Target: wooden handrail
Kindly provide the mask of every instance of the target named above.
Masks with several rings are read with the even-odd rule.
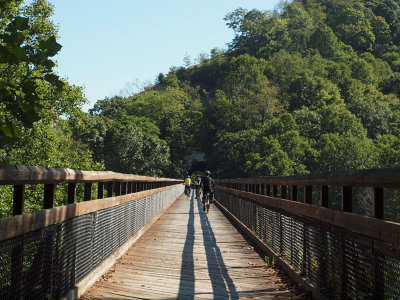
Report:
[[[80,216],[120,205],[127,202],[133,201],[174,188],[177,185],[175,185],[148,190],[130,194],[83,202],[70,204],[42,210],[27,214],[21,214],[6,218],[0,218],[0,242],[4,240],[8,239],[37,230]]]
[[[69,183],[82,183],[114,181],[139,182],[164,182],[177,181],[177,179],[163,178],[152,177],[119,173],[110,171],[82,171],[60,168],[51,168],[28,166],[6,165],[0,165],[0,185],[38,184]]]
[[[333,210],[304,203],[271,197],[263,195],[259,195],[247,192],[221,187],[217,186],[217,190],[237,196],[239,198],[249,201],[266,208],[282,211],[295,215],[299,215],[305,218],[309,218],[348,230],[349,232],[353,232],[376,239],[400,245],[400,223],[391,222],[365,216]]]
[[[389,168],[387,169],[378,169],[356,170],[336,172],[315,173],[303,175],[283,176],[272,176],[253,178],[242,178],[230,179],[216,180],[217,183],[221,184],[259,184],[282,185],[311,185],[334,186],[358,186],[371,187],[394,188],[400,188],[400,168]]]

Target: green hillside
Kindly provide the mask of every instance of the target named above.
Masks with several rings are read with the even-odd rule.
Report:
[[[186,172],[186,160],[196,151],[205,152],[208,158],[208,167],[221,177],[236,177],[266,175],[287,175],[307,172],[389,167],[400,166],[400,3],[394,0],[377,1],[344,1],[311,0],[285,2],[279,11],[244,10],[239,8],[226,16],[227,26],[236,32],[227,52],[213,48],[208,56],[203,55],[197,65],[171,68],[169,74],[160,74],[157,83],[131,98],[115,98],[98,101],[88,117],[89,129],[96,132],[106,126],[101,143],[90,140],[91,149],[96,150],[96,160],[104,159],[106,167],[123,171],[179,176]],[[122,142],[128,137],[133,140],[130,144]],[[123,162],[109,157],[124,157]],[[111,142],[118,146],[107,149]],[[142,135],[147,138],[137,140]]]

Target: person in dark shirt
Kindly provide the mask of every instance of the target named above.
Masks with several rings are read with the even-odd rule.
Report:
[[[215,184],[213,180],[210,176],[211,176],[211,172],[210,171],[206,171],[204,172],[205,176],[201,179],[201,186],[203,193],[203,200],[202,198],[203,206],[203,210],[205,210],[206,196],[209,195],[210,202],[212,202],[213,198],[214,198],[213,187],[215,187]],[[207,209],[208,211],[208,206]]]

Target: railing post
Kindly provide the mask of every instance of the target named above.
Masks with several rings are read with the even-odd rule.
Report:
[[[281,185],[281,197],[282,199],[286,199],[287,189],[288,188],[284,185]]]
[[[349,253],[348,252],[352,253],[352,247],[351,242],[343,238],[342,241],[342,288],[341,286],[342,292],[342,297],[348,297],[348,271],[350,262],[348,258]],[[352,186],[342,186],[342,212],[352,212]]]
[[[76,202],[76,183],[69,183],[68,186],[68,204],[72,204]]]
[[[121,183],[119,182],[115,182],[115,194],[116,196],[120,196],[121,194]]]
[[[271,196],[271,188],[269,184],[267,184],[266,188],[266,192],[267,196]]]
[[[106,187],[107,193],[107,197],[113,197],[113,192],[114,182],[110,181],[110,183],[109,181]]]
[[[373,217],[377,218],[378,219],[384,219],[384,192],[383,188],[377,187],[375,187],[373,191]]]
[[[24,203],[25,189],[25,185],[14,185],[13,202],[13,215],[20,215],[24,213]]]
[[[261,184],[261,194],[264,195],[265,195],[265,184]]]
[[[21,241],[17,243],[17,245],[12,248],[11,255],[11,286],[12,290],[16,291],[20,290],[23,286],[23,266],[24,248],[24,244],[23,237],[20,237]],[[24,210],[24,203],[25,185],[14,185],[13,206],[13,215],[19,215],[23,214]]]
[[[121,195],[126,195],[127,193],[127,182],[121,182]]]
[[[52,208],[54,207],[55,191],[55,184],[45,184],[44,187],[44,200],[43,209],[47,209]]]
[[[275,198],[277,198],[278,193],[277,192],[278,190],[277,185],[274,184],[273,187],[273,195],[271,195]]]
[[[258,194],[260,194],[260,184],[256,184],[256,189],[255,193]]]
[[[311,185],[307,185],[305,186],[304,187],[304,203],[311,204],[312,204],[312,187]]]
[[[92,198],[92,183],[85,183],[84,188],[84,201],[90,201]]]
[[[104,197],[104,183],[102,182],[98,182],[98,190],[97,199],[103,199]]]
[[[384,299],[385,294],[384,287],[385,286],[384,281],[385,281],[384,276],[384,271],[382,267],[382,263],[385,259],[383,255],[374,249],[373,250],[373,299]],[[384,189],[379,187],[374,187],[373,192],[373,217],[380,219],[384,219]]]
[[[342,186],[342,208],[343,212],[352,212],[352,187],[350,186]]]
[[[291,195],[291,200],[294,201],[298,201],[298,187],[294,185],[292,186]]]
[[[323,185],[321,186],[320,187],[320,199],[321,207],[329,208],[328,207],[328,199],[329,195],[328,190],[328,186]]]

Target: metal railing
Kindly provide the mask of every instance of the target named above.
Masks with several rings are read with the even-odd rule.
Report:
[[[400,169],[382,169],[279,177],[268,177],[248,179],[217,180],[216,198],[231,217],[244,225],[254,238],[295,280],[304,284],[318,298],[323,296],[333,299],[361,298],[390,299],[400,299],[400,223],[382,220],[387,216],[392,216],[392,210],[397,211],[400,204]]]
[[[0,185],[13,185],[13,216],[0,219],[0,299],[59,299],[72,291],[76,295],[76,286],[107,258],[128,241],[142,228],[176,199],[182,192],[181,181],[175,179],[157,178],[108,172],[98,172],[19,166],[1,166],[0,171]],[[24,214],[25,192],[25,185],[43,185],[43,209],[35,212]],[[67,195],[67,204],[54,208],[55,194],[57,185],[66,185]],[[84,184],[82,202],[77,202],[77,184]],[[93,197],[93,186],[97,189],[97,197]]]

